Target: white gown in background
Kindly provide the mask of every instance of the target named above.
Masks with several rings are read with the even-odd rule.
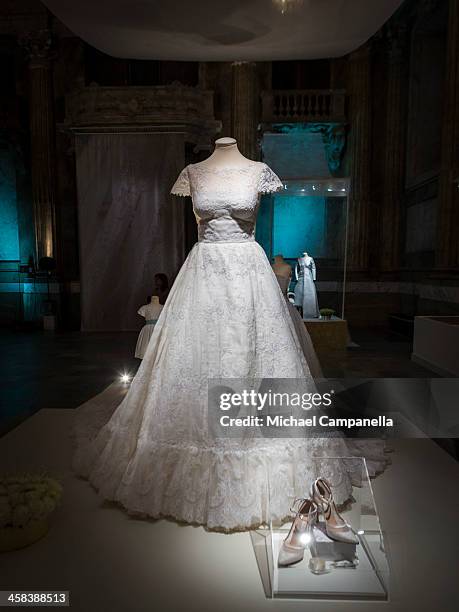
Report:
[[[152,335],[160,313],[163,307],[159,302],[151,302],[143,306],[137,311],[140,316],[145,317],[145,324],[140,331],[137,341],[135,351],[135,358],[143,359],[150,340]]]
[[[172,190],[175,195],[192,196],[199,238],[180,270],[156,325],[143,360],[126,396],[117,408],[102,393],[77,409],[75,469],[95,486],[103,498],[120,502],[129,512],[158,517],[164,516],[221,530],[246,529],[268,520],[268,489],[271,497],[270,512],[273,518],[285,518],[292,498],[305,496],[315,474],[313,455],[341,457],[348,453],[342,438],[314,439],[272,439],[253,437],[242,440],[210,437],[207,425],[207,386],[209,378],[306,378],[314,389],[312,377],[285,299],[264,251],[254,239],[254,229],[260,194],[282,189],[282,182],[263,162],[251,162],[243,168],[210,168],[203,164],[191,164],[182,171]],[[324,475],[332,482],[338,503],[348,498],[351,490],[350,477],[343,465],[334,461]]]

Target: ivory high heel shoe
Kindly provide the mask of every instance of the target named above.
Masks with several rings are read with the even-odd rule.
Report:
[[[317,478],[311,486],[311,498],[317,506],[318,510],[323,515],[325,523],[326,534],[333,540],[346,543],[355,544],[359,544],[359,540],[357,536],[350,525],[342,518],[337,509],[334,501],[330,483],[325,478]]]
[[[278,562],[278,566],[283,567],[291,565],[299,562],[303,559],[305,547],[312,541],[312,534],[313,528],[317,520],[317,508],[315,503],[310,499],[296,499],[291,509],[291,512],[296,512],[296,514],[288,534],[284,540],[279,551]]]

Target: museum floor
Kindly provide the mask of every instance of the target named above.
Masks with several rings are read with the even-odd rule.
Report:
[[[389,612],[452,612],[459,609],[457,590],[457,515],[459,492],[456,486],[459,468],[453,458],[429,439],[393,440],[392,465],[372,482],[391,564],[391,599],[388,603],[274,600],[266,599],[248,532],[228,535],[206,532],[203,528],[176,524],[168,520],[152,521],[131,519],[116,505],[103,503],[88,483],[75,477],[71,469],[73,408],[112,383],[120,371],[136,367],[131,356],[136,334],[67,334],[49,335],[37,333],[32,335],[6,334],[1,338],[5,351],[3,395],[9,411],[9,431],[0,440],[0,464],[2,470],[44,470],[61,480],[64,488],[63,502],[53,517],[52,528],[46,537],[29,548],[0,555],[0,589],[70,590],[71,609],[80,612],[175,611],[288,612],[304,610],[312,612],[372,612],[383,608]],[[425,377],[433,375],[409,360],[409,343],[385,332],[361,332],[353,334],[353,340],[361,346],[323,364],[328,375]],[[12,418],[19,424],[11,429]]]

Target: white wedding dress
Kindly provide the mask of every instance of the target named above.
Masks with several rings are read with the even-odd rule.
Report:
[[[190,252],[177,277],[156,325],[143,360],[124,400],[116,407],[102,394],[77,409],[75,469],[95,486],[103,498],[119,502],[131,513],[159,517],[163,516],[220,530],[245,529],[262,524],[270,517],[285,518],[293,497],[306,495],[316,471],[313,456],[344,457],[349,453],[343,439],[235,439],[211,438],[207,428],[207,384],[209,378],[305,378],[314,384],[283,294],[263,250],[253,238],[260,194],[282,189],[281,180],[262,162],[251,162],[243,168],[212,169],[203,164],[191,164],[182,171],[171,192],[180,196],[191,195],[198,225],[199,241]],[[333,461],[322,475],[331,480],[338,503],[348,498],[351,490],[350,476],[342,463]]]

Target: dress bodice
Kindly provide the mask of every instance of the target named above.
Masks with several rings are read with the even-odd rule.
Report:
[[[306,257],[302,257],[298,259],[298,277],[303,277],[306,273],[311,275],[314,280],[316,279],[316,268],[314,260],[311,256]]]
[[[158,318],[162,310],[163,306],[153,302],[147,304],[140,307],[137,313],[142,316],[147,320],[153,320]]]
[[[310,270],[315,266],[314,261],[312,257],[308,256],[306,259],[306,257],[302,257],[298,259],[298,264],[300,268],[302,271],[306,268]]]
[[[249,162],[246,166],[213,168],[201,163],[188,165],[180,174],[171,191],[175,195],[192,197],[194,211],[198,226],[198,237],[200,242],[236,242],[253,241],[260,194],[272,192],[282,189],[283,184],[274,172],[263,162]]]

